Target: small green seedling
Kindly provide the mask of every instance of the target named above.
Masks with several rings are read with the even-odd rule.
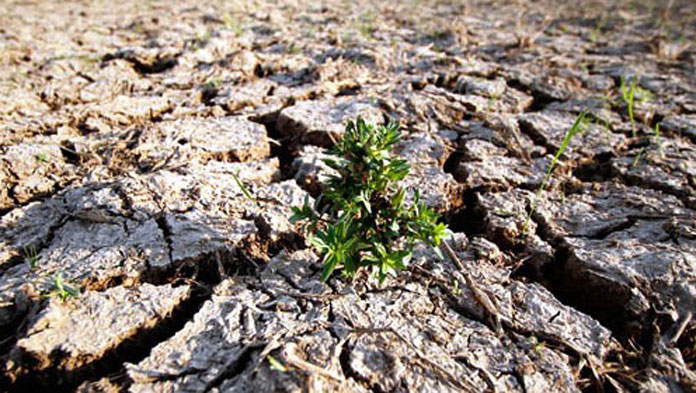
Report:
[[[603,14],[602,16],[598,22],[590,38],[590,42],[594,44],[596,41],[603,26],[605,22],[605,18]]]
[[[637,78],[634,76],[632,79],[630,89],[626,88],[625,78],[623,75],[621,78],[621,85],[620,87],[622,95],[623,100],[627,106],[632,133],[633,138],[636,138],[636,133],[633,110],[634,97],[636,90]]]
[[[79,298],[80,294],[79,288],[75,288],[75,287],[66,283],[63,279],[62,273],[57,273],[48,283],[48,292],[44,297],[57,297],[63,301],[73,298]]]
[[[453,295],[457,297],[461,296],[462,295],[462,291],[460,287],[459,289],[459,284],[458,280],[455,279],[454,282],[454,286],[452,292]]]
[[[239,186],[246,198],[254,202],[258,202],[256,200],[244,185],[238,177],[238,174],[233,173],[232,171],[232,175],[234,179],[236,184]]]
[[[284,373],[288,371],[287,367],[286,367],[272,356],[268,354],[267,359],[270,364],[270,369]]]
[[[226,14],[223,19],[224,24],[227,29],[232,31],[235,35],[236,36],[241,36],[243,32],[243,28],[242,24],[240,20],[231,16],[230,14]]]
[[[31,270],[35,269],[39,260],[38,251],[37,253],[36,247],[32,245],[32,246],[24,248],[24,252],[25,260],[28,264]]]
[[[638,153],[634,159],[632,165],[633,168],[637,167],[644,152],[644,147],[641,147],[638,152]]]
[[[387,276],[405,268],[417,241],[425,242],[439,253],[438,245],[448,232],[446,225],[438,222],[440,215],[420,201],[419,191],[414,191],[414,202],[408,207],[406,201],[406,189],[398,184],[409,174],[410,166],[406,161],[392,157],[390,151],[401,138],[396,123],[376,126],[366,123],[360,116],[356,122],[349,121],[342,139],[336,143],[329,152],[334,157],[323,161],[338,173],[327,180],[320,195],[311,207],[307,198],[302,207],[293,207],[292,221],[306,221],[307,240],[323,257],[324,269],[321,279],[325,282],[337,268],[342,267],[342,273],[351,279],[360,267],[371,267],[382,284]]]
[[[526,235],[531,218],[535,210],[542,192],[545,188],[556,165],[559,159],[576,133],[582,130],[585,124],[585,118],[587,111],[583,111],[578,117],[565,136],[556,154],[553,158],[544,178],[536,194],[530,210],[523,226],[522,234]]]
[[[49,157],[45,154],[44,153],[40,153],[35,156],[38,161],[45,163],[49,163],[50,161]]]
[[[660,130],[659,124],[658,122],[655,126],[655,133],[657,141],[658,147],[658,151],[661,157],[664,157],[664,153],[662,143],[661,133]]]

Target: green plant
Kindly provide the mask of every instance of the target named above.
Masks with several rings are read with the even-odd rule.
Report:
[[[325,281],[341,265],[344,276],[353,277],[360,267],[372,267],[381,284],[388,275],[405,268],[416,242],[421,241],[436,249],[447,232],[446,224],[438,223],[439,215],[420,201],[419,192],[414,190],[414,202],[408,207],[406,203],[406,188],[396,185],[408,175],[410,167],[405,160],[393,158],[390,151],[401,138],[396,124],[373,126],[359,117],[356,122],[349,121],[342,139],[331,148],[330,153],[334,157],[323,161],[337,172],[326,181],[321,194],[312,206],[307,199],[302,207],[293,207],[292,221],[306,221],[305,230],[310,232],[306,240],[322,254],[325,267],[321,278]]]
[[[63,301],[65,301],[71,298],[78,298],[80,294],[79,288],[74,287],[74,286],[64,282],[63,278],[62,273],[56,273],[48,282],[48,288],[47,293],[43,296],[48,297],[57,297]]]
[[[38,260],[39,260],[38,253],[35,246],[31,246],[29,247],[24,248],[24,252],[25,260],[28,264],[31,270],[35,270]]]
[[[526,236],[529,224],[529,223],[538,203],[538,200],[546,186],[555,167],[559,159],[576,133],[582,130],[586,124],[585,118],[587,111],[580,113],[574,123],[566,134],[557,152],[553,158],[551,163],[539,188],[538,189],[530,210],[524,223],[522,233]]]
[[[45,154],[44,153],[40,153],[35,156],[38,161],[45,163],[49,163],[50,161],[49,157]]]

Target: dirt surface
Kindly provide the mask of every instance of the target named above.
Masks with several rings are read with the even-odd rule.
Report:
[[[5,1],[0,16],[0,391],[160,392],[305,391],[633,392],[696,392],[696,7],[692,1],[588,2],[415,1],[382,3],[326,1],[249,2],[135,1],[112,2]],[[496,316],[483,307],[454,262],[420,247],[405,273],[380,285],[363,273],[350,283],[338,276],[321,283],[321,262],[289,220],[290,207],[317,196],[329,169],[321,160],[349,121],[359,115],[376,122],[399,121],[405,136],[395,151],[413,165],[406,182],[440,213],[456,234],[450,242],[465,271],[494,303]],[[527,218],[552,159],[578,115],[586,110],[588,122],[567,146],[528,223]],[[622,99],[621,82],[637,85],[632,108]],[[80,290],[79,298],[59,289]],[[255,198],[248,199],[235,177]]]

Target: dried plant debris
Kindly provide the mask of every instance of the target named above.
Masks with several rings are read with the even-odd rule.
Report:
[[[194,3],[97,2],[10,2],[0,18],[0,391],[445,391],[495,392],[600,391],[696,391],[696,181],[695,4],[689,0],[594,3],[571,8],[559,0],[528,2],[451,2],[435,0],[403,2],[275,1]],[[360,117],[377,126],[396,122],[402,135],[390,153],[411,167],[403,182],[406,207],[418,199],[454,232],[442,254],[419,245],[398,276],[384,275],[382,284],[362,268],[350,279],[336,274],[321,282],[322,264],[299,224],[291,221],[293,207],[326,203],[320,196],[336,171],[324,161],[345,136],[346,122]]]

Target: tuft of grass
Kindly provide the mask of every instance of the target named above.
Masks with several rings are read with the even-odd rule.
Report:
[[[39,260],[38,251],[37,251],[35,246],[32,245],[32,246],[24,248],[24,254],[25,260],[28,264],[31,270],[35,269]]]
[[[585,117],[588,111],[583,111],[579,115],[570,129],[566,134],[557,152],[553,158],[544,178],[536,194],[533,202],[522,229],[523,236],[527,234],[529,223],[538,203],[538,201],[549,180],[552,173],[559,159],[576,133],[580,131],[585,123]]]

